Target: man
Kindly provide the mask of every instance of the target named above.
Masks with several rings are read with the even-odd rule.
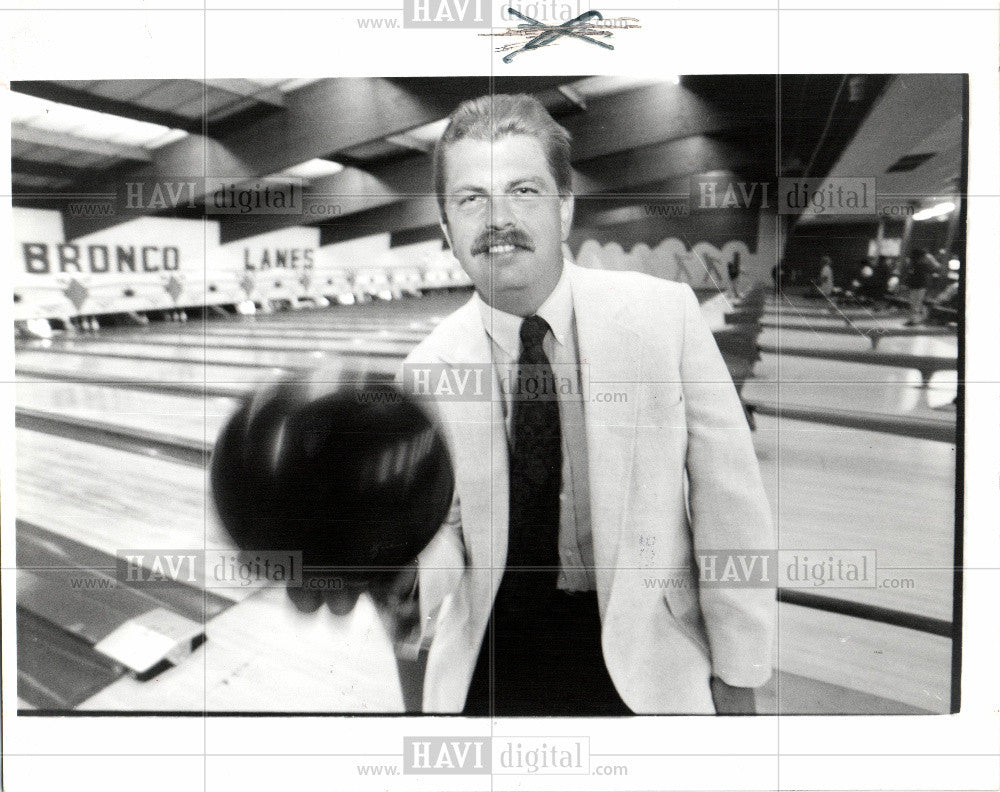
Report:
[[[814,284],[822,297],[828,297],[834,292],[834,274],[832,264],[832,257],[825,255],[821,257],[818,277]]]
[[[914,326],[924,324],[926,320],[927,312],[925,301],[928,289],[932,285],[932,281],[942,270],[941,264],[929,252],[922,248],[915,248],[910,255],[910,264],[907,271],[907,283],[911,308],[911,315],[909,320],[905,322],[905,326]]]
[[[476,295],[435,329],[408,357],[403,370],[409,384],[425,381],[428,367],[444,368],[459,383],[481,375],[492,383],[489,400],[462,393],[436,401],[457,471],[454,513],[419,558],[417,591],[423,632],[429,646],[423,700],[424,711],[504,715],[752,712],[754,689],[770,678],[774,591],[760,588],[698,588],[694,555],[772,548],[770,516],[744,412],[690,287],[634,273],[585,270],[564,260],[561,251],[574,215],[568,135],[532,97],[495,95],[463,103],[453,114],[435,152],[434,173],[443,229],[454,254],[475,285]]]

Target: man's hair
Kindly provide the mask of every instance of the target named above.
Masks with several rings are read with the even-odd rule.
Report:
[[[461,103],[450,115],[448,125],[435,147],[433,157],[433,179],[441,216],[445,217],[445,153],[448,146],[464,138],[483,141],[495,141],[506,135],[522,134],[537,138],[543,147],[550,171],[554,178],[560,195],[569,195],[572,188],[572,171],[570,163],[570,133],[552,118],[539,100],[528,94],[497,94],[484,96]]]

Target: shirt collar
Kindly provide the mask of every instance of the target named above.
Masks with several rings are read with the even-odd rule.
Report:
[[[557,343],[561,345],[567,345],[572,327],[573,311],[572,294],[567,264],[564,259],[561,276],[553,290],[535,313],[547,322]],[[524,318],[510,314],[490,306],[476,293],[475,298],[478,304],[484,327],[491,339],[513,358],[517,358],[520,353],[520,329]]]

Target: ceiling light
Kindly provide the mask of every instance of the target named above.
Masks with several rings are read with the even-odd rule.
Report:
[[[13,91],[9,94],[12,121],[36,129],[65,134],[98,141],[143,147],[149,149],[157,148],[187,135],[185,131],[165,126],[60,103]]]
[[[420,151],[429,152],[439,140],[448,124],[449,118],[443,119],[419,126],[399,134],[387,136],[384,140],[395,145]]]
[[[329,160],[316,158],[298,164],[272,175],[276,178],[283,177],[298,178],[306,180],[317,179],[333,175],[345,169],[342,164]]]
[[[954,211],[956,207],[955,203],[949,201],[943,202],[916,212],[913,216],[913,221],[921,221],[929,219],[943,217]]]

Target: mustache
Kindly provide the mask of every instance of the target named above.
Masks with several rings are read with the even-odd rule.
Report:
[[[473,256],[488,252],[489,248],[494,246],[511,245],[531,251],[535,249],[529,236],[519,229],[515,228],[504,231],[485,232],[477,238],[472,248]]]

